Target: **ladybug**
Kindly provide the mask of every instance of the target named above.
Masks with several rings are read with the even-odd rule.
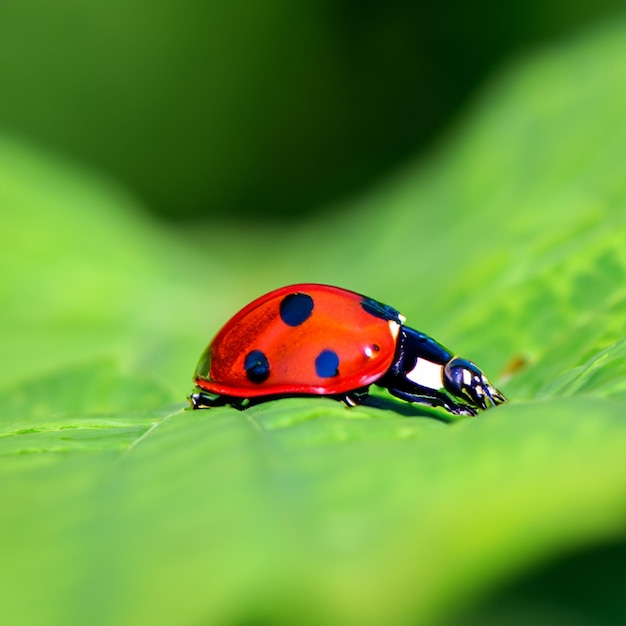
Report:
[[[194,374],[197,391],[189,397],[193,409],[229,405],[241,410],[255,403],[288,396],[328,396],[354,406],[366,400],[369,386],[375,384],[406,401],[444,408],[454,414],[475,416],[478,411],[507,401],[473,362],[459,357],[425,334],[404,325],[405,319],[396,309],[360,294],[333,286],[318,284],[298,284],[277,289],[258,298],[239,311],[219,332],[202,354]]]

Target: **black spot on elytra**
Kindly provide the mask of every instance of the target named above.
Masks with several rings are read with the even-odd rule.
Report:
[[[394,321],[401,325],[402,323],[399,311],[389,306],[370,298],[365,298],[361,301],[361,305],[364,310],[372,315],[390,321]]]
[[[259,350],[253,350],[245,357],[244,366],[248,378],[251,382],[258,383],[264,382],[269,376],[270,372],[269,361],[263,352]]]
[[[333,350],[323,350],[318,356],[315,361],[316,372],[319,377],[326,378],[337,376],[339,372],[338,368],[339,364],[339,357]]]
[[[280,304],[280,316],[283,322],[288,325],[294,327],[298,326],[308,319],[313,311],[314,305],[312,297],[304,293],[293,293],[284,297]]]

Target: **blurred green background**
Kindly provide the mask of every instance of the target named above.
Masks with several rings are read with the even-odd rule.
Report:
[[[448,2],[430,6],[420,2],[356,0],[169,1],[89,3],[71,0],[57,2],[4,0],[0,9],[0,118],[3,127],[113,177],[140,198],[150,212],[175,219],[222,218],[292,219],[327,209],[332,198],[346,197],[376,181],[432,144],[464,107],[491,71],[508,59],[622,11],[622,6],[608,0],[593,2],[534,1],[505,7],[493,2],[470,5]]]
[[[308,2],[51,3],[0,2],[0,471],[0,623],[4,625],[281,624],[606,624],[626,621],[626,179],[626,17],[622,4],[598,3],[418,7],[409,2]],[[359,291],[399,308],[416,327],[481,365],[511,401],[474,419],[448,420],[440,411],[398,403],[381,393],[378,405],[348,409],[324,398],[282,400],[251,408],[189,412],[184,401],[197,358],[223,322],[253,298],[285,283],[323,281]]]

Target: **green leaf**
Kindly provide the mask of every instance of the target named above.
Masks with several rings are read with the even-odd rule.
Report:
[[[78,450],[124,449],[145,432],[162,410],[155,412],[153,407],[161,405],[168,400],[169,393],[154,382],[135,375],[122,375],[112,362],[105,361],[64,371],[39,381],[10,388],[0,394],[0,455],[54,452],[67,452]]]
[[[144,218],[135,203],[112,185],[6,139],[0,141],[0,201],[7,210],[0,248],[0,338],[4,353],[0,365],[0,622],[13,626],[37,624],[367,624],[462,623],[471,615],[507,622],[522,599],[528,623],[572,622],[572,612],[589,624],[623,622],[625,572],[611,560],[609,546],[622,555],[626,541],[626,224],[623,155],[626,151],[626,77],[624,70],[626,23],[620,21],[507,69],[491,86],[433,158],[353,203],[335,216],[288,232],[239,225],[168,231]],[[278,400],[240,412],[228,407],[191,412],[184,401],[195,361],[220,324],[251,298],[282,283],[308,280],[343,284],[401,308],[413,325],[483,365],[493,379],[510,364],[503,386],[511,402],[470,419],[452,419],[440,410],[409,406],[377,391],[370,405],[350,409],[325,398]],[[573,586],[565,599],[544,589],[560,558],[569,564]],[[588,580],[611,580],[598,590]]]

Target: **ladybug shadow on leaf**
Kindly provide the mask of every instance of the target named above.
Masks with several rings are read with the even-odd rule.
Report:
[[[427,405],[407,403],[392,397],[375,394],[360,395],[358,404],[343,406],[346,411],[358,410],[359,407],[370,408],[394,413],[404,417],[433,419],[445,423],[451,423],[463,418],[430,407]],[[252,407],[267,406],[293,398],[322,400],[324,396],[302,394],[297,396],[291,395],[276,395],[267,397],[247,399],[229,398],[214,396],[210,398],[205,394],[192,393],[188,397],[190,404],[188,410],[227,407],[242,413]],[[340,407],[342,398],[337,397],[332,400]],[[206,399],[210,402],[205,404]]]
[[[435,419],[445,423],[451,423],[457,421],[461,418],[448,414],[442,412],[435,409],[431,409],[423,405],[410,404],[393,398],[376,395],[369,395],[361,400],[360,406],[369,407],[387,411],[391,411],[406,417],[423,418]]]

